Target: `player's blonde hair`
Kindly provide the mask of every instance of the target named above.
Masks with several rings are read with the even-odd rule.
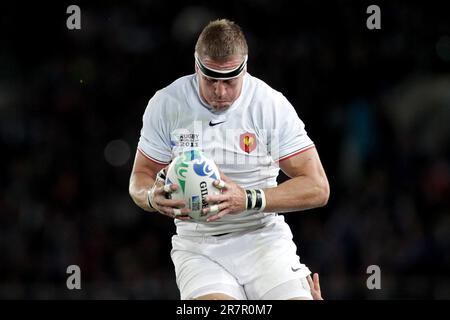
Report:
[[[204,58],[206,56],[216,61],[221,62],[225,61],[228,57],[237,55],[244,56],[248,54],[248,46],[244,35],[239,25],[232,21],[225,19],[217,19],[219,20],[212,21],[204,28],[200,35],[196,44],[195,49],[200,58]]]

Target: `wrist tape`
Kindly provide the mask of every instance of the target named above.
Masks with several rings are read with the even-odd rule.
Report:
[[[249,210],[256,210],[260,212],[263,211],[266,205],[266,200],[264,191],[261,189],[247,189],[245,190],[246,194],[246,209]]]
[[[159,183],[165,184],[166,175],[165,173],[165,169],[163,168],[157,173],[155,181],[153,185],[147,192],[147,200],[148,204],[151,209],[156,209],[152,204],[151,202],[152,198],[152,194],[157,186],[158,182]]]

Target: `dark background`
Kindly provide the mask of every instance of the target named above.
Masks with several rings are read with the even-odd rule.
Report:
[[[278,1],[200,2],[153,1],[134,0],[30,5],[18,2],[0,6],[0,299],[179,299],[170,253],[170,238],[176,229],[170,219],[140,210],[128,196],[128,183],[146,104],[153,94],[179,77],[194,72],[193,51],[198,34],[208,21],[218,18],[229,18],[241,25],[249,43],[248,71],[284,94],[296,108],[318,150],[331,185],[331,199],[325,208],[284,215],[293,231],[302,261],[319,274],[325,299],[450,299],[450,133],[450,18],[444,2],[376,1]],[[66,268],[73,264],[81,266],[82,290],[68,290]],[[72,4],[80,5],[82,30],[66,29],[67,7]],[[381,7],[381,30],[368,30],[366,9],[372,3]],[[367,290],[368,265],[378,265],[381,270],[381,290]]]

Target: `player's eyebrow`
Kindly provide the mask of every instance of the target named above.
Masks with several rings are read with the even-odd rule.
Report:
[[[212,82],[223,81],[225,83],[230,84],[234,82],[238,77],[230,79],[217,79],[208,77],[204,75],[202,75],[203,78],[208,81]]]

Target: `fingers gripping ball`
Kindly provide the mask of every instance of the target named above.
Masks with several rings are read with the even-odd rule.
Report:
[[[187,206],[191,211],[188,215],[196,221],[204,221],[216,212],[211,212],[207,214],[202,214],[202,209],[209,207],[205,197],[209,195],[218,195],[221,191],[213,185],[214,181],[220,179],[220,173],[214,161],[208,158],[200,150],[191,150],[183,153],[176,157],[171,163],[168,168],[165,184],[171,184],[176,183],[181,187],[177,190],[170,193],[170,198],[178,200],[185,200]]]

